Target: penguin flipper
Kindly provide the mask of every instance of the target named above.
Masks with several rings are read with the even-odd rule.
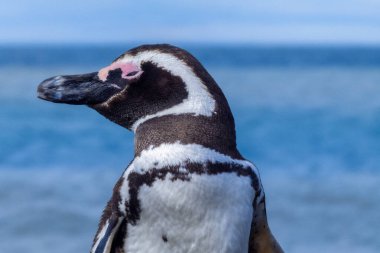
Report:
[[[106,221],[102,228],[101,229],[99,234],[98,235],[91,253],[112,253],[114,248],[113,245],[114,239],[116,235],[123,220],[123,217],[117,216],[116,214],[112,214]]]
[[[268,225],[266,212],[265,201],[265,196],[263,196],[261,200],[256,204],[254,202],[254,213],[251,227],[249,243],[249,253],[285,253],[281,247],[272,234]]]

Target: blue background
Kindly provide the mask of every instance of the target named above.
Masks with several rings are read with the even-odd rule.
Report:
[[[54,75],[83,73],[96,71],[130,48],[140,44],[169,42],[187,49],[201,61],[223,89],[235,116],[238,146],[242,154],[259,167],[267,197],[269,222],[274,234],[287,252],[379,252],[380,214],[380,43],[380,4],[376,1],[279,1],[271,0],[263,2],[229,1],[138,1],[77,1],[51,2],[40,0],[17,0],[1,6],[0,15],[0,252],[88,252],[102,210],[112,191],[112,187],[133,156],[133,134],[109,121],[85,106],[74,106],[51,103],[36,99],[36,87],[43,80]]]

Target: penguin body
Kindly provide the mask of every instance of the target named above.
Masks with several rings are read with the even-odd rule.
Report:
[[[199,62],[186,51],[169,45],[147,45],[132,49],[118,58],[109,66],[97,72],[84,75],[70,76],[59,76],[45,80],[39,87],[39,97],[56,103],[86,104],[114,122],[135,132],[135,157],[114,187],[113,194],[104,211],[91,249],[91,253],[188,252],[248,253],[283,252],[268,228],[265,207],[265,198],[258,172],[254,165],[242,157],[236,147],[234,120],[226,99],[217,84]]]

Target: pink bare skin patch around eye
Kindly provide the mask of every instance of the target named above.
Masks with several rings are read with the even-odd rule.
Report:
[[[106,81],[110,70],[121,69],[122,73],[121,77],[124,79],[130,80],[138,78],[142,73],[143,71],[136,65],[132,63],[116,62],[115,62],[110,65],[101,69],[98,73],[98,76],[101,81]]]

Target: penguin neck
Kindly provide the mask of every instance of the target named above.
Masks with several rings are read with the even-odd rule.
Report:
[[[150,119],[138,126],[135,132],[135,156],[139,156],[143,150],[149,149],[151,147],[157,147],[162,144],[178,143],[183,144],[197,144],[214,150],[218,152],[229,156],[235,159],[243,159],[236,147],[236,141],[234,123],[233,118],[218,118],[218,114],[211,117],[201,116],[195,116],[187,114],[182,115],[168,115]]]

